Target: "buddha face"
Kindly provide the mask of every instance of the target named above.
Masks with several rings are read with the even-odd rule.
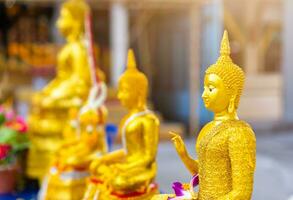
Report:
[[[229,104],[230,100],[230,96],[225,86],[223,81],[218,75],[214,74],[208,74],[205,76],[204,83],[204,90],[202,96],[205,106],[207,109],[215,113],[221,112],[228,109]]]
[[[61,34],[66,37],[67,36],[71,33],[73,27],[73,23],[74,24],[76,23],[72,17],[72,16],[68,9],[63,9],[65,8],[61,9],[60,17],[59,17],[57,22],[57,26]]]
[[[137,106],[139,97],[138,92],[137,93],[135,88],[134,90],[133,85],[131,88],[131,85],[125,82],[121,82],[120,84],[119,82],[118,98],[123,106],[129,109],[131,109],[136,106]]]

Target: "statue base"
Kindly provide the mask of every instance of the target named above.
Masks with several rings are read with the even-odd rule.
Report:
[[[109,189],[102,181],[92,178],[89,183],[88,186],[86,193],[83,199],[84,200],[110,200],[108,199],[115,200],[148,200],[152,199],[153,196],[159,194],[158,184],[152,183],[146,189],[139,191],[135,191],[128,193],[122,193],[113,191],[111,192],[107,189]]]
[[[78,200],[82,199],[83,196],[85,191],[86,185],[86,181],[89,176],[89,174],[87,170],[75,170],[60,172],[55,167],[51,167],[49,175],[43,180],[42,187],[39,194],[39,199],[48,200]]]

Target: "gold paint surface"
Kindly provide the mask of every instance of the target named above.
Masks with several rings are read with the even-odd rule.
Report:
[[[60,15],[57,22],[57,27],[66,40],[66,43],[58,54],[56,70],[56,77],[46,86],[39,92],[33,95],[31,109],[28,120],[29,126],[29,131],[31,142],[31,147],[29,151],[28,158],[27,175],[32,178],[36,178],[41,180],[48,169],[54,155],[63,140],[62,132],[65,126],[69,121],[68,110],[74,108],[79,108],[83,103],[87,97],[91,85],[90,73],[87,52],[84,42],[84,25],[85,15],[88,10],[88,6],[83,1],[75,0],[69,0],[62,4]]]
[[[84,200],[94,199],[98,195],[97,199],[102,200],[117,199],[128,199],[139,200],[150,199],[153,195],[158,193],[157,187],[151,188],[157,172],[156,156],[158,144],[159,132],[159,121],[155,114],[147,109],[146,104],[148,88],[148,82],[146,76],[137,69],[133,52],[130,50],[128,54],[128,60],[127,69],[120,78],[119,85],[118,97],[122,105],[130,111],[122,120],[119,128],[122,138],[123,148],[107,154],[99,158],[92,162],[90,167],[92,174],[92,178],[98,180],[99,184],[89,181],[85,195]]]
[[[172,140],[178,154],[185,165],[192,175],[199,174],[199,193],[191,193],[192,197],[182,199],[203,200],[250,200],[252,195],[256,156],[256,142],[255,135],[252,129],[246,122],[239,120],[237,114],[237,110],[245,78],[242,69],[233,63],[230,57],[230,49],[227,31],[225,31],[222,41],[219,60],[207,69],[204,82],[204,90],[202,97],[206,108],[214,113],[214,120],[203,127],[198,136],[196,146],[198,160],[193,159],[188,153],[183,140],[178,134],[172,133],[173,137]],[[166,200],[173,195],[157,195],[152,198],[154,200]]]

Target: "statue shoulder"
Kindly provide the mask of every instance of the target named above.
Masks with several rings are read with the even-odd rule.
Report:
[[[247,169],[251,169],[247,171],[252,171],[255,169],[256,155],[256,139],[253,130],[249,124],[243,121],[238,121],[240,122],[234,122],[234,125],[230,128],[228,130],[228,146],[229,150],[230,158],[235,163],[239,163],[235,165],[241,166],[247,165],[247,168],[241,167],[240,171],[241,170]]]
[[[84,56],[83,57],[87,55],[87,51],[85,45],[81,42],[75,42],[73,43],[72,43],[70,47],[71,47],[71,50],[72,54],[76,56],[76,57],[80,56]]]
[[[251,126],[246,122],[242,120],[237,120],[235,125],[237,125],[235,126],[241,129],[243,129],[243,131],[250,132],[254,133],[254,132]]]
[[[151,112],[145,115],[144,117],[144,121],[147,122],[151,122],[155,124],[159,125],[160,121],[158,117],[155,113],[151,111]]]
[[[212,121],[210,122],[209,122],[206,124],[204,126],[200,131],[197,138],[198,141],[202,139],[201,138],[205,137],[204,136],[208,131],[209,130],[215,126],[214,122]]]
[[[242,138],[242,139],[246,139],[246,141],[250,141],[254,143],[255,143],[255,134],[252,128],[247,122],[241,120],[237,120],[229,122],[228,128],[225,130],[229,132],[229,136],[230,140]]]
[[[208,130],[212,127],[216,125],[215,124],[214,121],[211,121],[209,122],[203,126],[204,127],[200,130],[200,134],[202,132],[206,132]]]

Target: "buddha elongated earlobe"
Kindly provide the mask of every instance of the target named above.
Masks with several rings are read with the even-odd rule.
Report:
[[[230,100],[228,108],[228,113],[233,113],[235,110],[235,97],[232,97]]]
[[[144,107],[146,104],[146,97],[144,95],[140,94],[139,93],[138,102],[138,107]]]

